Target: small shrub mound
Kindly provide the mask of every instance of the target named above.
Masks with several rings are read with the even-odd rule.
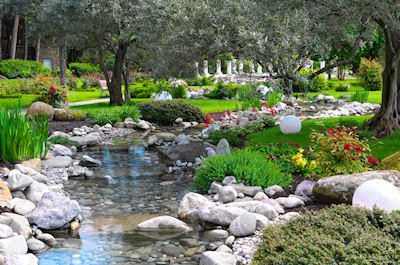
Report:
[[[76,63],[71,63],[69,64],[69,68],[73,74],[74,74],[80,77],[81,76],[88,74],[99,73],[100,71],[100,67],[97,65],[92,64],[88,63],[82,63],[74,62]]]
[[[174,124],[175,120],[180,117],[185,121],[191,121],[204,122],[204,115],[201,110],[201,109],[196,106],[192,105],[181,100],[166,100],[164,101],[159,101],[143,102],[138,104],[138,107],[142,115],[143,119],[152,122],[154,122],[160,125],[170,125]]]
[[[272,162],[266,160],[264,156],[258,153],[246,150],[239,150],[231,152],[231,155],[219,155],[210,157],[205,160],[201,167],[197,170],[196,175],[195,183],[198,189],[203,190],[208,190],[213,181],[222,181],[227,176],[235,176],[238,182],[256,186],[268,187],[276,184],[286,188],[292,181],[292,175],[281,172]]]
[[[374,60],[370,60],[363,58],[361,60],[359,72],[360,77],[365,81],[366,87],[367,90],[376,91],[382,90],[383,84],[383,76],[382,78],[383,67],[378,61]]]
[[[138,108],[134,105],[129,106],[107,107],[97,109],[89,110],[86,114],[89,119],[95,124],[104,125],[108,123],[111,124],[124,121],[127,118],[132,118],[133,120],[137,120],[141,117]]]
[[[51,69],[47,68],[41,63],[36,61],[20,60],[4,60],[0,62],[0,75],[4,75],[8,78],[26,78],[31,77],[37,75],[46,75],[46,76],[51,74]]]
[[[394,212],[389,214],[379,210],[370,211],[362,208],[354,208],[350,206],[338,205],[317,213],[313,212],[308,213],[283,225],[269,226],[264,232],[262,241],[253,259],[253,265],[276,264],[294,265],[339,264],[400,264],[400,235],[398,231],[398,225],[400,221],[400,212]]]

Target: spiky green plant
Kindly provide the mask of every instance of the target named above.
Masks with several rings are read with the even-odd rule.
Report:
[[[47,153],[48,149],[47,142],[49,128],[47,119],[46,117],[36,116],[31,122],[27,116],[23,115],[20,103],[12,109],[7,109],[3,106],[0,110],[0,158],[6,161],[15,162],[32,158],[44,157]]]

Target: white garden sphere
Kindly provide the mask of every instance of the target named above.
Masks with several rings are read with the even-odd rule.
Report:
[[[291,115],[287,116],[285,116],[281,119],[280,124],[280,129],[283,134],[296,134],[300,132],[302,127],[300,119],[295,116]]]
[[[390,212],[394,210],[400,210],[400,193],[397,187],[387,181],[379,179],[374,179],[365,182],[358,187],[353,195],[352,204],[353,206],[362,207],[372,210],[374,206],[375,206],[385,211]]]

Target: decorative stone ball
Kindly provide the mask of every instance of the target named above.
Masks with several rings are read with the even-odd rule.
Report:
[[[300,119],[295,116],[291,115],[287,116],[285,116],[281,119],[280,124],[280,129],[283,134],[296,134],[300,132],[302,127]]]
[[[369,209],[373,209],[374,205],[379,208],[388,212],[395,210],[400,210],[400,193],[397,187],[387,181],[379,179],[374,179],[365,182],[358,187],[353,195],[352,204],[354,206],[363,207]]]

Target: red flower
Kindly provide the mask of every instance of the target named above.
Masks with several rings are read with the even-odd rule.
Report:
[[[53,86],[50,86],[50,91],[54,93],[56,90],[57,89]]]
[[[351,149],[351,144],[349,143],[345,143],[344,145],[344,149],[348,150],[349,152]]]
[[[211,124],[212,120],[211,116],[208,114],[207,114],[205,118],[206,126],[206,128]]]
[[[276,108],[271,108],[270,111],[271,115],[275,115],[276,113]]]
[[[379,161],[378,159],[372,156],[368,156],[368,162],[373,165],[377,164]]]
[[[269,108],[269,106],[268,102],[265,102],[264,105],[264,107]]]
[[[334,135],[334,131],[330,128],[327,129],[327,130],[330,136],[333,136]]]
[[[227,116],[230,117],[231,115],[231,111],[229,109],[227,112]]]
[[[358,152],[364,152],[364,149],[357,144],[354,146],[354,149]]]

